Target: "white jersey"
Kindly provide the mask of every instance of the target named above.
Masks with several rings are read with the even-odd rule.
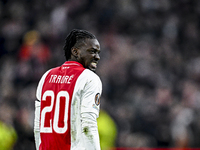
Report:
[[[99,116],[100,97],[102,90],[102,84],[98,76],[93,72],[89,70],[84,68],[80,63],[71,61],[67,61],[61,66],[50,70],[45,73],[41,79],[38,86],[36,96],[38,100],[36,101],[35,122],[34,128],[35,134],[36,146],[38,150],[58,150],[62,149],[77,150],[100,150],[99,137],[96,118]]]

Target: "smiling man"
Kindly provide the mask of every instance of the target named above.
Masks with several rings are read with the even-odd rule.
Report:
[[[97,126],[97,119],[99,115],[100,96],[102,91],[102,84],[100,78],[95,73],[100,56],[99,57],[100,49],[100,44],[94,35],[87,31],[74,29],[70,33],[65,40],[64,53],[65,51],[66,62],[60,66],[49,70],[43,75],[38,85],[36,95],[37,99],[35,103],[35,114],[34,129],[36,148],[38,150],[88,150],[100,150],[99,136]]]

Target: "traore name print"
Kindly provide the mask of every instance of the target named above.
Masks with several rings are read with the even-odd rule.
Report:
[[[63,75],[51,75],[49,82],[50,83],[57,83],[66,84],[70,84],[74,76],[74,75],[69,76],[67,75],[61,76]]]

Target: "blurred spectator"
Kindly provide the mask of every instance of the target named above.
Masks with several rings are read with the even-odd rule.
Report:
[[[23,42],[19,50],[19,62],[17,68],[18,72],[17,75],[16,82],[20,82],[26,84],[31,82],[32,80],[33,82],[37,81],[39,76],[41,76],[46,68],[46,64],[47,66],[49,59],[50,61],[51,52],[48,46],[42,41],[40,33],[38,31],[32,30],[33,31],[29,31],[24,35],[23,40]]]
[[[32,30],[34,31],[30,31],[25,34],[23,39],[23,43],[20,49],[19,53],[19,57],[20,61],[27,61],[31,59],[35,59],[39,62],[42,63],[48,61],[48,60],[50,57],[50,52],[48,46],[44,44],[41,40],[41,38],[39,32]]]

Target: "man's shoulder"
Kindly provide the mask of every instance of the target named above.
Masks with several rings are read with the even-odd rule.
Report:
[[[92,78],[93,79],[100,79],[100,77],[94,72],[88,69],[86,69],[82,72],[90,79]]]
[[[90,83],[97,84],[97,85],[101,84],[101,80],[99,76],[95,73],[92,71],[88,69],[86,69],[82,72],[81,76],[83,76],[80,78],[84,78],[85,81]]]

